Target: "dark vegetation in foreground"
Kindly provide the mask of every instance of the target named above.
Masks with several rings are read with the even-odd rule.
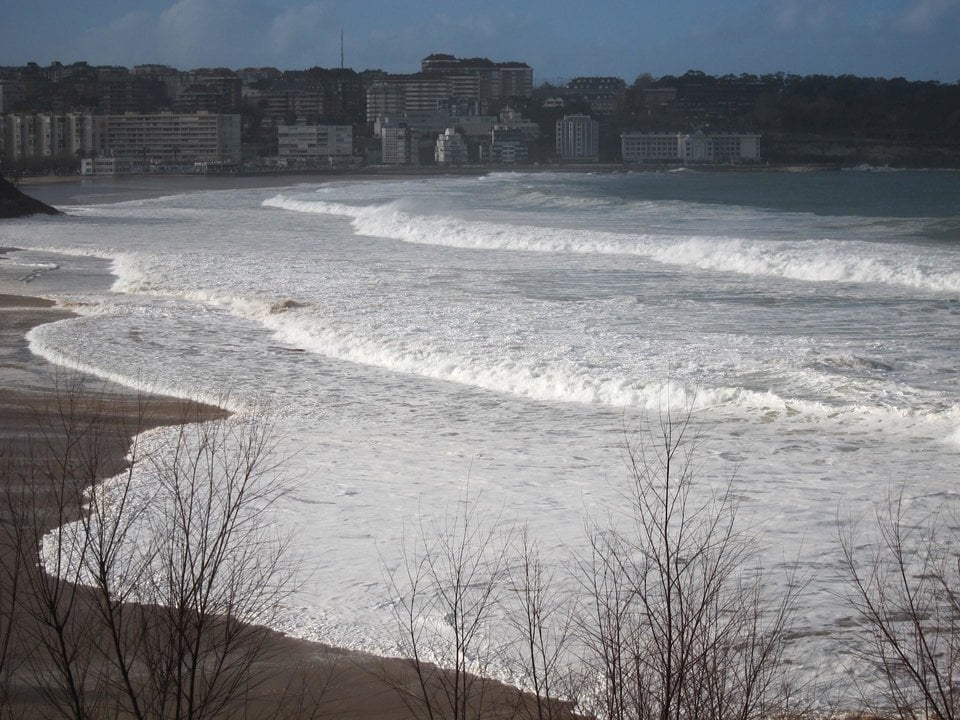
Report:
[[[262,626],[274,620],[297,579],[286,538],[278,534],[269,512],[286,490],[268,421],[187,414],[163,444],[146,446],[140,438],[149,405],[122,410],[79,385],[61,387],[37,427],[0,454],[0,717],[166,719],[351,717],[350,711],[324,704],[337,670],[276,678],[276,635]],[[410,660],[374,678],[394,689],[403,712],[381,716],[427,719],[516,718],[555,720],[579,715],[621,720],[753,720],[814,714],[810,688],[798,687],[784,655],[792,636],[793,609],[804,584],[790,571],[774,577],[757,565],[757,539],[742,527],[729,483],[713,494],[694,493],[697,437],[690,418],[664,415],[625,437],[626,474],[620,510],[590,523],[588,550],[567,564],[580,589],[573,603],[556,569],[541,558],[536,540],[520,529],[503,532],[503,517],[485,512],[476,498],[465,496],[442,518],[424,519],[410,531],[400,558],[383,558],[401,649]],[[848,524],[840,542],[865,665],[874,668],[887,693],[864,700],[864,710],[890,718],[956,720],[960,642],[958,583],[955,525],[933,519],[923,527],[906,523],[903,503],[895,497],[877,515],[873,537]],[[494,667],[509,668],[524,693],[482,677]],[[58,570],[47,575],[36,560],[39,547],[47,566]],[[132,439],[126,462],[114,460]]]

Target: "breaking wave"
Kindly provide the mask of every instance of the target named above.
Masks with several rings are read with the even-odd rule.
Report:
[[[960,272],[941,270],[945,266],[933,251],[923,256],[890,243],[878,243],[861,240],[812,239],[808,240],[753,240],[723,236],[681,236],[653,233],[624,233],[497,223],[462,219],[446,215],[431,216],[406,212],[397,202],[358,206],[325,201],[296,199],[281,194],[264,201],[263,206],[301,213],[334,215],[349,218],[356,234],[392,239],[410,243],[468,249],[589,254],[632,255],[666,264],[747,275],[772,276],[808,282],[876,283],[939,292],[960,292]]]

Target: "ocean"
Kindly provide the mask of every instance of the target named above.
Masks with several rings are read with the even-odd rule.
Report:
[[[54,298],[81,317],[38,327],[30,333],[31,350],[48,359],[127,384],[176,395],[225,402],[240,413],[268,402],[296,489],[279,507],[281,524],[293,532],[306,577],[278,628],[304,638],[393,655],[398,648],[385,573],[402,563],[401,547],[421,518],[439,517],[468,492],[506,525],[526,525],[558,569],[587,548],[587,527],[620,509],[628,476],[623,459],[624,435],[665,411],[691,414],[703,440],[696,457],[701,496],[730,483],[773,584],[794,564],[806,583],[796,613],[794,663],[811,673],[851,679],[864,665],[848,650],[853,614],[847,602],[838,534],[851,519],[869,520],[891,492],[903,492],[908,515],[916,520],[956,502],[960,465],[960,172],[860,171],[793,173],[682,171],[614,173],[495,173],[486,176],[350,179],[276,185],[257,179],[135,179],[30,188],[33,194],[66,210],[66,217],[28,219],[0,224],[0,245],[23,249],[0,257],[0,276],[10,288]]]

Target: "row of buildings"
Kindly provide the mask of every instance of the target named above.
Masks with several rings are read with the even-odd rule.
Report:
[[[748,133],[707,133],[700,131],[693,133],[657,133],[629,131],[621,133],[621,158],[624,163],[665,164],[689,163],[694,164],[730,164],[755,163],[760,161],[760,135]],[[557,122],[556,137],[556,154],[565,160],[597,160],[599,149],[599,122],[585,115],[566,116]]]
[[[129,113],[121,115],[95,115],[83,113],[69,113],[57,115],[51,113],[9,114],[0,117],[0,155],[8,162],[40,157],[87,159],[87,171],[146,171],[151,168],[182,169],[196,167],[228,169],[239,166],[242,158],[240,116],[236,114],[216,114],[203,111],[190,113]]]
[[[73,157],[85,159],[84,172],[223,170],[239,168],[242,161],[241,122],[238,114],[199,113],[131,113],[119,115],[62,114],[9,114],[0,116],[0,155],[7,161],[39,157]],[[540,127],[508,108],[497,116],[416,116],[420,123],[379,116],[376,127],[380,142],[379,163],[390,165],[418,164],[422,159],[421,146],[428,143],[435,163],[461,165],[470,162],[513,164],[528,162],[530,144],[537,139]],[[760,136],[756,134],[623,132],[621,136],[621,158],[626,163],[748,163],[760,161]],[[279,164],[290,166],[327,164],[344,165],[359,163],[352,125],[282,125],[277,128]],[[597,161],[599,154],[599,122],[588,116],[576,113],[556,121],[556,156],[565,161]]]
[[[423,59],[419,73],[408,74],[316,68],[283,72],[270,68],[179,70],[161,65],[141,65],[132,69],[54,64],[47,68],[29,67],[14,72],[0,67],[0,163],[22,167],[37,159],[57,158],[62,166],[82,160],[84,172],[226,171],[239,168],[425,164],[458,165],[469,163],[517,164],[535,161],[596,162],[601,155],[612,158],[615,127],[605,126],[603,139],[597,118],[609,123],[608,112],[622,102],[626,84],[619,78],[575,78],[558,97],[533,99],[533,70],[525,63],[433,54]],[[759,160],[759,136],[753,135],[622,132],[619,142],[625,162],[753,162]],[[657,97],[649,100],[670,105],[674,98]]]

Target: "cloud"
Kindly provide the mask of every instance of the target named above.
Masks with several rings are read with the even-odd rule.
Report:
[[[518,60],[530,60],[530,54],[544,44],[544,28],[531,18],[506,11],[496,13],[455,15],[445,11],[422,18],[413,24],[383,26],[370,29],[359,50],[361,66],[382,67],[398,72],[412,72],[420,69],[420,59],[433,52],[449,53],[459,57],[486,56],[495,61]],[[538,37],[539,42],[531,43],[530,37]]]
[[[900,17],[901,29],[909,33],[924,34],[940,28],[946,18],[952,15],[960,15],[960,0],[914,0],[904,11]],[[960,27],[960,16],[952,23],[955,33]]]
[[[311,2],[304,5],[295,5],[285,9],[271,21],[264,37],[270,53],[277,58],[287,58],[296,63],[307,65],[315,65],[318,61],[318,46],[337,41],[339,29],[335,22],[329,5],[325,2]]]
[[[227,0],[180,0],[160,13],[155,33],[165,50],[175,57],[188,59],[191,64],[217,64],[224,61],[217,57],[234,42],[240,39],[246,30],[244,4]]]
[[[103,27],[90,29],[83,33],[78,40],[78,45],[85,54],[85,58],[95,63],[101,62],[123,64],[131,58],[142,58],[138,61],[146,62],[147,57],[158,57],[159,44],[154,32],[156,25],[156,15],[145,11],[134,11],[123,16]]]
[[[126,64],[161,62],[185,69],[202,66],[306,63],[314,64],[317,59],[317,47],[323,41],[332,42],[333,32],[328,21],[329,7],[327,3],[315,0],[304,3],[279,5],[271,0],[178,0],[156,12],[141,11],[129,13],[102,27],[90,29],[82,35],[79,44],[92,61]]]
[[[774,4],[770,9],[773,27],[781,31],[789,32],[800,31],[823,31],[835,25],[844,12],[844,3],[827,0],[783,0]]]

